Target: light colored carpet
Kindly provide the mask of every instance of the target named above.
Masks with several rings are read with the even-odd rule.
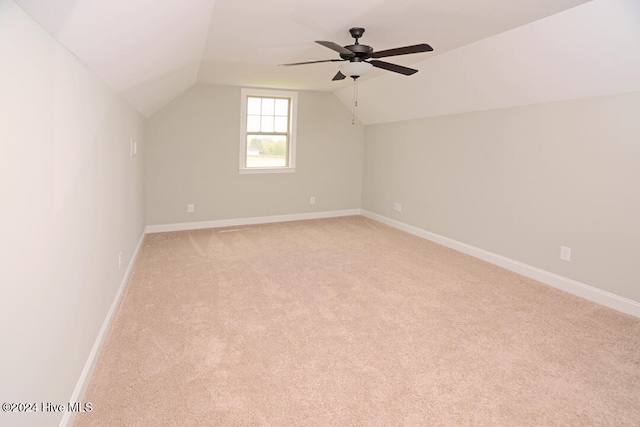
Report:
[[[76,426],[169,426],[184,425],[365,426],[422,425],[545,426],[554,425],[603,426],[640,425],[640,319],[614,311],[365,218],[359,216],[243,227],[153,234],[146,237],[121,306],[84,400],[93,403],[93,412],[78,415]]]

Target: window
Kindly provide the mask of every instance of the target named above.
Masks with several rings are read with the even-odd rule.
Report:
[[[240,173],[264,173],[295,172],[295,139],[297,100],[297,93],[281,91],[252,89],[242,89],[240,157]]]

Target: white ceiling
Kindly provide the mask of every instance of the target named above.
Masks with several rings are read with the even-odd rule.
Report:
[[[14,0],[29,14],[117,92],[147,118],[195,83],[204,83],[344,92],[351,81],[331,82],[338,64],[326,63],[293,67],[277,67],[282,63],[337,58],[337,53],[312,41],[327,40],[343,45],[353,44],[347,29],[354,26],[361,26],[367,29],[361,41],[379,50],[427,42],[435,51],[387,59],[402,65],[425,64],[445,53],[588,2],[584,0],[354,0],[347,1],[331,0],[315,1],[299,0]],[[362,79],[363,84],[381,79],[414,79],[380,70],[375,70]]]

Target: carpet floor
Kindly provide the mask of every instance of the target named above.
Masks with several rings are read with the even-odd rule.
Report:
[[[83,401],[93,402],[93,412],[78,414],[75,426],[238,426],[261,425],[288,426],[387,426],[416,425],[547,426],[551,425],[606,426],[640,426],[640,319],[623,314],[363,217],[352,217],[154,234],[146,236],[120,307]]]

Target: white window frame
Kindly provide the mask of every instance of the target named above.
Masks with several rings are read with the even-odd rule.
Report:
[[[241,114],[239,156],[239,174],[246,174],[283,173],[293,173],[296,169],[296,138],[297,106],[298,92],[266,89],[261,89],[241,88]],[[248,96],[282,98],[290,98],[290,121],[288,155],[288,166],[259,168],[255,167],[246,167],[247,139],[247,100]]]

